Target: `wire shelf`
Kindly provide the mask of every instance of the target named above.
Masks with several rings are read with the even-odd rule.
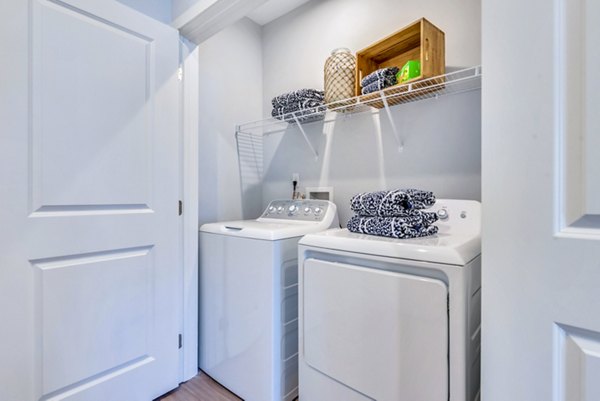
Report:
[[[391,116],[390,108],[403,104],[481,89],[482,66],[477,66],[460,70],[435,77],[390,87],[374,93],[359,96],[339,101],[315,108],[312,113],[301,112],[291,113],[283,115],[282,119],[270,118],[249,122],[236,126],[236,136],[241,133],[251,135],[268,135],[284,131],[291,125],[297,126],[305,137],[313,153],[317,156],[316,152],[306,137],[303,126],[315,124],[325,124],[336,120],[336,113],[343,113],[348,116],[374,111],[374,109],[385,110],[389,118],[400,148],[402,148],[401,138],[395,127],[394,122]]]

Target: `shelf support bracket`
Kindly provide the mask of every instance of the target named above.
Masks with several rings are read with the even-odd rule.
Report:
[[[386,113],[391,125],[392,131],[396,140],[398,147],[398,152],[402,152],[404,149],[404,143],[400,135],[394,120],[392,116],[389,104],[385,95],[383,91],[381,91],[380,96],[385,107]]]
[[[312,152],[316,161],[318,158],[318,153],[310,141],[303,127],[296,114],[297,113],[292,113],[293,117],[296,123],[298,128],[301,132],[308,146]]]

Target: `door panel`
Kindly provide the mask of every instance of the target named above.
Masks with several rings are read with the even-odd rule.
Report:
[[[30,0],[0,4],[0,57],[3,79],[0,94],[0,226],[0,316],[5,324],[0,335],[0,399],[4,401],[61,400],[102,401],[148,401],[177,386],[179,366],[180,269],[178,200],[179,194],[178,32],[115,2],[99,0]]]
[[[555,351],[558,356],[557,361],[557,386],[559,390],[557,394],[557,401],[591,401],[600,399],[600,383],[598,379],[600,375],[600,334],[567,326],[557,326],[556,331],[557,342]]]
[[[152,255],[150,247],[137,248],[35,261],[37,279],[35,292],[41,294],[35,315],[40,320],[38,324],[42,329],[42,339],[43,393],[49,393],[86,379],[111,370],[116,367],[121,368],[149,357],[148,336],[150,329],[152,309]],[[88,339],[94,339],[92,344]]]
[[[90,209],[102,205],[112,208],[135,205],[149,207],[152,170],[151,155],[148,151],[152,143],[152,99],[154,95],[153,65],[154,61],[154,46],[150,38],[78,9],[61,4],[35,1],[33,6],[32,71],[32,147],[33,211],[46,210],[69,210],[80,205]]]
[[[520,1],[486,1],[482,16],[484,66],[482,176],[483,182],[482,263],[482,399],[487,401],[524,400],[583,401],[600,398],[598,385],[600,340],[600,293],[597,286],[600,281],[600,183],[598,179],[599,157],[598,69],[600,34],[600,3],[594,0]],[[528,72],[511,74],[524,65],[532,67]]]
[[[600,78],[597,73],[600,54],[597,49],[600,44],[600,4],[593,0],[557,0],[555,12],[557,23],[555,27],[557,40],[557,62],[556,80],[558,84],[557,103],[558,156],[560,201],[558,211],[559,232],[563,236],[600,235],[600,160],[597,156],[597,151],[600,147],[600,116],[597,111],[600,100]]]
[[[586,114],[585,121],[586,137],[585,146],[586,150],[585,159],[585,167],[586,205],[585,210],[586,214],[595,216],[594,228],[600,233],[600,160],[598,156],[598,149],[600,149],[600,116],[597,111],[600,104],[600,76],[598,76],[598,67],[600,63],[600,52],[598,48],[600,44],[600,2],[593,0],[578,0],[583,2],[585,18],[582,25],[585,27],[584,54],[582,61],[585,67],[585,110]]]

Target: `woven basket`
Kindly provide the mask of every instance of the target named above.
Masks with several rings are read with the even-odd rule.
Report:
[[[326,104],[331,108],[345,106],[353,102],[340,102],[338,101],[354,97],[355,85],[355,79],[356,59],[349,49],[345,48],[340,48],[332,51],[331,56],[327,58],[324,68],[324,82],[325,94],[324,99]]]

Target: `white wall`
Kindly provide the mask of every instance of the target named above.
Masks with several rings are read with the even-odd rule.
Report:
[[[235,138],[235,125],[241,122],[260,119],[263,114],[262,103],[262,55],[260,26],[245,18],[199,45],[200,85],[200,130],[200,183],[199,220],[200,224],[211,221],[238,219],[242,217],[239,171]],[[251,198],[249,204],[261,204]]]
[[[139,11],[155,19],[168,24],[171,22],[171,6],[171,0],[116,0],[121,3]]]
[[[426,17],[446,33],[446,51],[447,71],[480,64],[480,0],[441,2],[437,0],[410,2],[403,0],[314,0],[261,28],[246,18],[200,45],[201,111],[200,222],[256,217],[270,199],[291,196],[291,173],[300,173],[301,186],[333,186],[343,222],[349,217],[348,199],[356,192],[398,187],[421,187],[433,190],[441,197],[480,199],[481,186],[480,93],[474,92],[402,106],[394,109],[393,118],[405,137],[406,145],[403,153],[397,152],[386,114],[356,116],[341,122],[326,126],[326,136],[321,123],[308,127],[308,134],[321,155],[316,162],[294,127],[284,134],[275,134],[264,139],[264,182],[260,186],[256,181],[255,166],[244,162],[240,171],[234,137],[235,124],[259,119],[271,113],[270,99],[277,94],[304,87],[323,88],[323,65],[332,48],[344,46],[356,51],[422,17]]]
[[[297,129],[291,128],[284,134],[275,134],[265,139],[265,174],[263,205],[271,199],[291,196],[291,173],[300,172],[301,186],[333,185],[341,219],[345,223],[350,215],[348,200],[355,192],[400,187],[419,187],[433,190],[441,197],[480,199],[481,184],[480,91],[401,106],[394,109],[393,117],[406,139],[405,151],[398,154],[385,112],[375,116],[354,117],[342,123],[325,127],[325,136],[322,124],[309,125],[309,135],[320,151],[320,158],[315,162]],[[394,0],[322,0],[312,1],[263,27],[263,50],[264,112],[270,113],[270,99],[277,94],[302,87],[323,88],[323,65],[331,50],[338,47],[349,47],[354,53],[421,17],[425,17],[445,32],[447,71],[480,64],[480,0],[447,1],[425,0],[414,2]]]
[[[300,87],[323,87],[323,66],[332,49],[348,46],[354,53],[413,22],[421,17],[425,17],[445,33],[447,69],[453,69],[481,64],[481,0],[421,0],[417,1],[399,0],[313,0],[288,14],[268,24],[263,27],[264,82],[265,105],[274,96],[281,92],[296,89]]]
[[[285,134],[274,134],[265,139],[265,158],[267,163],[263,188],[263,200],[267,203],[270,199],[291,197],[291,173],[300,173],[300,186],[333,186],[335,199],[343,226],[350,217],[349,200],[357,192],[406,187],[415,187],[433,190],[439,197],[479,200],[481,191],[480,175],[481,163],[480,149],[481,143],[480,92],[476,91],[401,106],[393,111],[393,117],[404,139],[404,150],[400,152],[385,112],[346,118],[339,116],[341,121],[325,125],[316,123],[305,126],[309,138],[318,150],[319,158],[315,160],[297,128],[289,128]]]

